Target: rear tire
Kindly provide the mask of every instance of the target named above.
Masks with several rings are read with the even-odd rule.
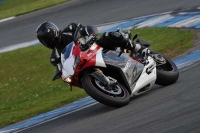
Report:
[[[167,57],[166,56],[155,51],[151,51],[152,54],[159,54],[166,60],[166,64],[159,66],[157,66],[157,79],[155,83],[159,85],[167,86],[168,85],[175,83],[178,79],[179,75],[179,71],[177,67],[172,60]]]
[[[122,85],[118,83],[115,85],[113,85],[114,89],[115,89],[114,91],[108,90],[101,84],[98,80],[91,76],[86,76],[88,77],[85,77],[82,83],[82,85],[87,94],[91,96],[91,97],[99,102],[108,106],[116,107],[120,107],[124,106],[128,104],[130,100],[130,95],[126,88],[122,86]]]

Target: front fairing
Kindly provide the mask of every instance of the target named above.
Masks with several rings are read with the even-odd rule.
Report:
[[[74,42],[70,42],[72,43],[68,44],[62,52],[61,55],[61,62],[63,67],[62,68],[62,77],[65,78],[69,76],[69,75],[73,75],[75,70],[73,66],[74,66],[74,64],[76,56],[80,54],[80,50],[77,44],[76,46]]]
[[[73,42],[71,42],[71,43],[67,45],[65,49],[63,51],[61,55],[61,62],[63,67],[62,68],[62,75],[63,79],[64,79],[69,76],[74,76],[72,77],[76,79],[74,80],[78,80],[78,75],[82,70],[87,68],[90,67],[97,66],[106,67],[103,61],[102,54],[102,48],[99,46],[95,44],[90,47],[91,48],[85,51],[81,51],[78,45]]]

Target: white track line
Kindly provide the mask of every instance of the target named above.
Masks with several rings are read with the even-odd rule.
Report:
[[[187,19],[181,21],[168,26],[169,27],[175,27],[179,28],[182,27],[186,27],[194,24],[199,22],[200,18],[200,15],[198,15],[191,18]]]
[[[11,17],[0,20],[0,22],[4,22],[15,18],[17,17],[12,16],[14,17]]]
[[[133,27],[135,27],[139,28],[148,27],[152,26],[156,24],[161,23],[167,20],[174,18],[175,17],[169,14],[168,14],[166,15],[165,15],[152,19],[146,21],[138,24]]]

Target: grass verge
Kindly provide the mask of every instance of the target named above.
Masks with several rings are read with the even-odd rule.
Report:
[[[12,124],[31,117],[51,110],[62,106],[84,97],[88,95],[84,91],[84,90],[74,87],[71,93],[68,86],[59,80],[52,82],[51,79],[55,69],[49,62],[49,57],[51,50],[45,48],[41,45],[38,45],[16,50],[11,52],[1,53],[0,58],[1,65],[0,66],[0,127],[3,127],[7,125]],[[139,33],[139,37],[149,41],[152,43],[151,48],[165,54],[172,58],[180,54],[192,46],[193,43],[194,33],[190,32],[190,30],[182,30],[171,28],[142,28],[144,29],[131,30],[131,34]]]
[[[0,3],[0,19],[7,18],[7,17],[16,16],[31,12],[48,7],[65,2],[70,1],[68,0],[6,0]]]

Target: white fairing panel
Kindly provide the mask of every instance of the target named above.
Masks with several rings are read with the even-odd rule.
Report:
[[[68,77],[69,75],[73,75],[74,73],[73,67],[75,59],[75,58],[72,54],[72,50],[74,46],[74,43],[71,49],[69,57],[66,59],[64,58],[64,54],[61,54],[61,59],[63,67],[62,70],[62,77]]]
[[[95,66],[107,67],[106,66],[102,56],[102,52],[103,48],[101,48],[97,51],[96,58],[96,62]]]
[[[62,76],[64,77],[68,77],[69,75],[73,75],[74,73],[73,66],[75,59],[73,56],[70,56],[69,58],[65,60],[63,65],[62,72]]]
[[[149,62],[148,65],[145,66],[141,75],[136,83],[136,84],[132,92],[132,96],[134,95],[138,95],[142,93],[139,93],[139,90],[147,86],[148,86],[148,90],[152,88],[152,87],[155,83],[157,76],[156,69],[155,65],[156,66],[155,62],[154,61],[150,56],[148,59]],[[147,74],[146,70],[151,66],[153,66],[153,68],[150,74]]]

